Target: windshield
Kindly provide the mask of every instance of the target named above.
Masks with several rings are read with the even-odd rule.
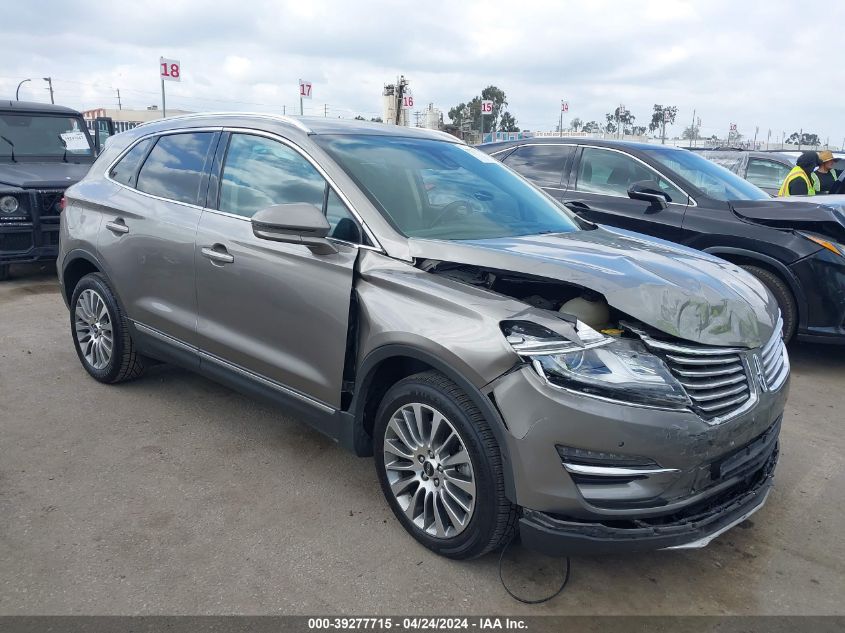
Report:
[[[455,240],[467,240],[574,231],[579,229],[569,213],[544,194],[486,154],[462,144],[434,140],[372,135],[315,136],[317,141],[357,183],[372,202],[405,236]]]
[[[771,198],[764,191],[725,168],[693,152],[668,148],[663,149],[648,149],[648,155],[669,169],[673,171],[691,183],[707,196],[721,201],[740,200],[765,200]]]
[[[80,156],[93,157],[93,150],[88,137],[83,128],[84,123],[79,117],[12,114],[0,114],[0,157],[17,159],[27,156],[47,156],[61,158],[65,156]]]

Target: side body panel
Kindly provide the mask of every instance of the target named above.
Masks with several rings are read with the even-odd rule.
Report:
[[[358,250],[353,247],[338,245],[338,252],[332,255],[315,255],[305,246],[280,243],[254,237],[250,220],[208,210],[203,214],[197,238],[197,256],[198,346],[200,350],[300,392],[336,408],[340,406],[341,385],[347,337],[347,326],[354,267]],[[216,262],[202,255],[203,248],[226,252],[233,260],[229,263]]]

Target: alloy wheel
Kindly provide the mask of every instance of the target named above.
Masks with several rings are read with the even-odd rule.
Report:
[[[428,535],[436,538],[447,539],[455,537],[466,529],[473,515],[476,497],[476,483],[474,469],[464,442],[453,424],[437,410],[425,404],[415,402],[404,405],[393,414],[385,429],[383,454],[386,476],[392,493],[407,518],[418,528]]]
[[[101,370],[107,367],[112,356],[114,341],[112,322],[107,306],[101,295],[91,289],[86,289],[78,297],[74,311],[74,334],[82,354],[88,364],[94,369]]]

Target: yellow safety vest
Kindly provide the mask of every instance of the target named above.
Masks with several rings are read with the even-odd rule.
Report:
[[[796,179],[803,179],[807,185],[808,195],[815,195],[816,191],[813,183],[807,175],[803,168],[795,166],[787,175],[782,184],[778,193],[779,197],[789,196],[789,184]]]
[[[811,175],[814,189],[817,194],[821,191],[821,186],[817,171],[813,171]],[[835,182],[837,179],[837,172],[832,169],[829,172]]]

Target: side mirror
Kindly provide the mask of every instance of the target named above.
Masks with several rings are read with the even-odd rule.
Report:
[[[627,191],[628,195],[631,199],[639,200],[648,202],[661,210],[667,208],[670,198],[665,192],[661,190],[657,182],[650,180],[645,180],[632,183]]]
[[[94,132],[94,141],[96,154],[99,154],[103,149],[108,138],[114,135],[115,131],[114,123],[112,117],[98,117],[95,119]]]
[[[336,253],[337,249],[326,239],[331,227],[321,209],[312,204],[304,203],[274,205],[258,211],[251,220],[254,235],[262,239],[293,244],[300,244],[306,246],[316,254],[324,255]]]

